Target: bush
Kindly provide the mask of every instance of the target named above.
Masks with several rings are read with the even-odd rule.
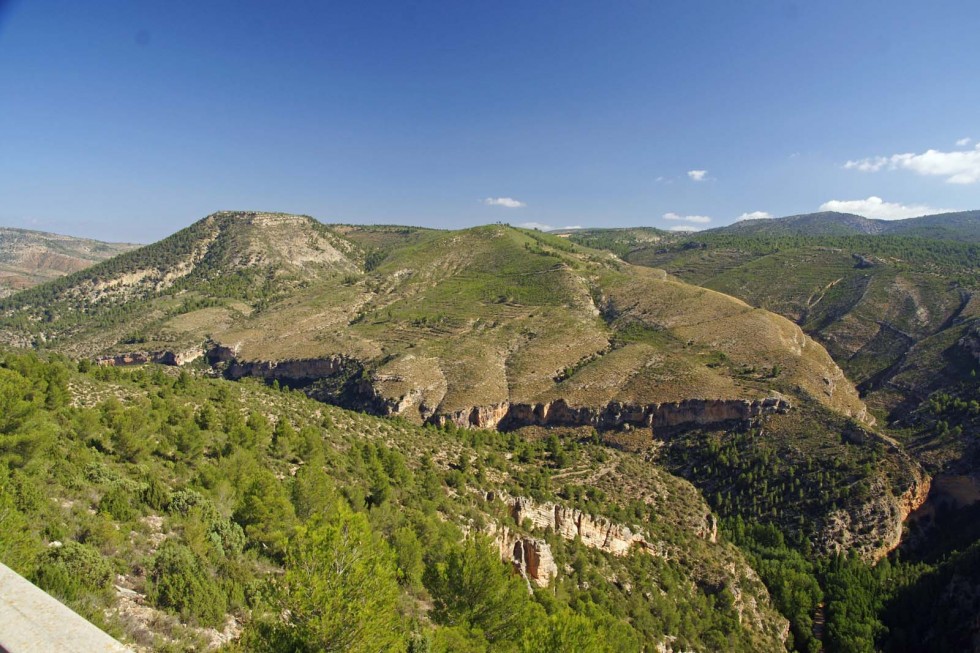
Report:
[[[131,521],[136,515],[133,498],[127,490],[118,484],[110,488],[103,496],[99,504],[99,511],[106,513],[118,521]]]
[[[43,589],[59,598],[70,601],[76,601],[88,594],[108,596],[114,574],[111,566],[96,549],[78,542],[70,541],[60,547],[48,549],[39,556],[37,570],[34,576],[34,582]]]
[[[211,574],[205,562],[200,559],[187,547],[172,540],[167,540],[162,544],[152,562],[147,585],[147,596],[154,605],[178,614],[185,620],[192,619],[204,626],[221,626],[227,609],[227,600],[222,590]]]

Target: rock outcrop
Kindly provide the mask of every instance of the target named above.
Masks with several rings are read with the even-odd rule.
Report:
[[[792,405],[782,396],[770,396],[759,399],[705,399],[695,398],[674,402],[642,404],[613,401],[601,406],[572,406],[564,399],[538,403],[508,402],[477,406],[450,412],[427,408],[421,412],[427,416],[426,422],[442,426],[452,423],[460,428],[509,429],[531,426],[589,426],[602,430],[626,426],[650,428],[713,424],[734,420],[747,420],[764,415],[787,412]],[[399,415],[415,402],[381,396],[363,372],[361,361],[345,356],[332,356],[319,358],[275,361],[240,361],[233,347],[213,344],[206,352],[208,363],[224,370],[225,376],[234,380],[251,376],[303,386],[319,380],[334,377],[359,377],[349,388],[347,401],[357,407],[388,416]]]
[[[495,540],[499,549],[501,559],[512,564],[515,570],[530,583],[534,583],[540,587],[547,587],[558,574],[558,569],[553,557],[549,544],[542,539],[518,535],[505,526],[495,531]]]
[[[818,541],[819,548],[829,553],[842,553],[854,550],[863,558],[873,562],[881,559],[901,544],[905,519],[925,503],[931,486],[931,478],[919,472],[904,493],[896,497],[889,490],[884,479],[878,479],[870,489],[871,499],[855,507],[837,509],[828,515]]]
[[[792,406],[782,397],[771,396],[763,399],[752,400],[738,399],[691,399],[675,402],[643,404],[629,404],[611,402],[602,407],[569,405],[564,399],[541,403],[505,403],[488,406],[479,406],[447,414],[435,414],[429,421],[440,425],[451,423],[464,428],[515,428],[523,426],[590,426],[600,429],[618,428],[625,425],[650,428],[667,427],[689,424],[705,425],[734,420],[745,420],[764,415],[787,412]]]
[[[653,552],[653,546],[639,533],[624,525],[614,523],[602,517],[596,517],[555,503],[538,503],[526,498],[514,498],[510,508],[511,516],[517,524],[522,524],[526,518],[534,527],[553,530],[557,534],[567,539],[581,538],[583,544],[591,548],[596,548],[617,555],[626,555],[634,545]]]
[[[205,353],[199,349],[193,349],[181,352],[175,352],[167,350],[153,351],[137,351],[104,356],[96,358],[95,362],[102,366],[127,366],[153,363],[174,366],[182,366],[200,358]]]

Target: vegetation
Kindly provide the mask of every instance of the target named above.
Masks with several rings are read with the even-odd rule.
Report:
[[[123,369],[42,359],[32,354],[0,354],[2,416],[0,449],[4,478],[0,500],[0,558],[111,632],[151,648],[201,647],[213,631],[244,625],[244,632],[231,646],[247,650],[551,650],[636,651],[675,636],[681,645],[701,649],[776,650],[778,621],[763,590],[747,581],[745,561],[730,545],[707,543],[692,525],[707,512],[691,487],[633,458],[585,440],[533,439],[487,431],[446,431],[369,417],[318,404],[293,391],[206,378],[157,366]],[[512,520],[506,504],[484,497],[488,493],[532,492],[540,500],[565,501],[633,524],[660,546],[686,554],[661,558],[638,551],[620,557]],[[534,589],[504,561],[489,537],[503,527],[543,539],[550,547],[560,573],[548,589]],[[673,512],[660,511],[612,492],[627,476],[639,491],[669,495]],[[592,492],[581,494],[558,474],[605,473]],[[134,591],[158,616],[140,621],[124,608]],[[750,595],[754,617],[740,625]]]
[[[701,489],[712,508],[722,516],[778,525],[787,538],[799,547],[818,541],[830,515],[840,509],[858,513],[862,506],[874,501],[887,501],[890,495],[898,496],[912,481],[910,468],[888,459],[886,442],[852,421],[828,415],[817,417],[813,414],[816,409],[803,407],[796,414],[776,417],[759,425],[726,430],[692,429],[669,437],[660,458],[669,470],[690,480]],[[866,539],[850,543],[855,550],[868,555],[884,546],[882,525],[867,524]]]

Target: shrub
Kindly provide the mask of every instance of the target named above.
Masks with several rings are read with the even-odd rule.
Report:
[[[39,556],[37,570],[34,576],[34,581],[39,587],[60,598],[70,601],[76,601],[86,594],[108,596],[113,576],[112,567],[95,548],[78,542],[70,541],[60,547],[48,549]]]
[[[147,596],[154,605],[176,613],[186,620],[192,619],[205,626],[221,626],[227,607],[226,597],[205,563],[195,555],[191,549],[172,540],[167,540],[160,547],[151,564],[147,588]]]

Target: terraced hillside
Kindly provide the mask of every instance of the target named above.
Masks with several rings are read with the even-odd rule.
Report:
[[[104,242],[29,230],[0,227],[0,297],[80,270],[134,248],[138,245]]]

